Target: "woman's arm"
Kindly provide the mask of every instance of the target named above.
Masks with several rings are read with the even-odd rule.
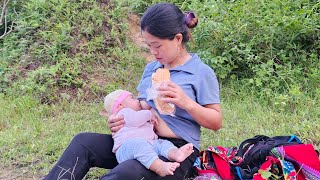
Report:
[[[214,130],[219,130],[221,127],[222,129],[222,113],[221,109],[220,104],[211,104],[203,106],[202,106],[195,102],[190,99],[190,102],[185,109],[199,124],[200,125],[206,128]]]
[[[222,113],[221,109],[220,104],[211,104],[204,106],[202,106],[188,97],[180,87],[174,83],[170,81],[168,83],[167,81],[165,86],[160,86],[158,90],[159,90],[159,95],[163,97],[162,99],[163,101],[172,103],[176,105],[182,109],[186,110],[190,115],[192,117],[198,122],[198,124],[204,127],[209,129],[216,130],[220,129],[222,126]]]

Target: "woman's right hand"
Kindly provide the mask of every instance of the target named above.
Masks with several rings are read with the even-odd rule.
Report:
[[[113,134],[119,131],[125,124],[124,117],[121,115],[117,115],[111,114],[113,115],[110,115],[108,119],[107,124],[112,133]]]
[[[107,125],[111,131],[112,133],[113,134],[120,130],[124,125],[125,124],[124,117],[121,115],[117,115],[113,114],[109,116],[108,115],[107,111],[103,110],[99,113],[101,116],[108,117],[107,124]]]

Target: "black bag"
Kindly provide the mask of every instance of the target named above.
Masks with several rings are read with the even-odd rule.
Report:
[[[280,146],[285,146],[289,145],[302,144],[299,138],[294,135],[290,136],[278,136],[270,137],[262,135],[258,135],[254,137],[246,140],[241,143],[238,149],[237,156],[241,156],[243,160],[240,164],[236,165],[231,165],[231,172],[235,175],[235,179],[252,179],[254,174],[257,173],[260,167],[266,160],[266,158],[269,154],[272,148]]]

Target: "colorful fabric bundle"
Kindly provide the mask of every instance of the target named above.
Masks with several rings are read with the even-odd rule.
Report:
[[[244,141],[240,144],[239,148],[235,147],[227,148],[219,146],[214,147],[210,146],[205,150],[200,152],[200,155],[195,162],[194,166],[200,179],[207,178],[228,180],[234,179],[247,180],[251,179],[258,180],[276,179],[291,180],[316,179],[320,179],[320,161],[318,153],[311,144],[303,144],[295,135],[291,136],[280,136],[270,137],[259,135]]]
[[[273,156],[267,156],[266,160],[261,166],[257,173],[256,172],[253,176],[253,180],[260,180],[277,179],[281,179],[283,177],[282,179],[286,180],[294,180],[298,179],[296,177],[297,174],[295,169],[294,168],[292,163],[288,161],[282,160],[279,159]]]
[[[220,146],[214,147],[210,146],[207,150],[203,151],[201,151],[199,156],[196,160],[194,164],[194,166],[200,176],[213,177],[214,179],[218,179],[220,178],[224,180],[234,179],[233,175],[230,170],[230,165],[228,164],[233,164],[238,161],[237,157],[234,156],[237,152],[237,148],[235,147],[229,148],[225,148]]]
[[[302,144],[300,145],[288,146],[284,146],[275,148],[276,152],[277,150],[281,156],[277,158],[283,158],[288,161],[292,162],[294,164],[295,168],[299,170],[297,175],[298,179],[320,179],[320,161],[318,156],[319,156],[316,152],[312,144]]]

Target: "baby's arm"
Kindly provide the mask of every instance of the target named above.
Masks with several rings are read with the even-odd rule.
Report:
[[[167,125],[160,117],[158,113],[149,105],[144,100],[140,100],[140,102],[142,109],[148,109],[152,112],[153,116],[151,121],[154,122],[154,130],[156,134],[160,136],[172,138],[176,138],[177,137]]]
[[[147,121],[151,120],[152,115],[151,111],[147,110],[133,111],[135,110],[130,109],[126,109],[126,111],[120,111],[119,114],[123,114],[124,116],[126,126],[133,127],[138,127],[146,123]]]

